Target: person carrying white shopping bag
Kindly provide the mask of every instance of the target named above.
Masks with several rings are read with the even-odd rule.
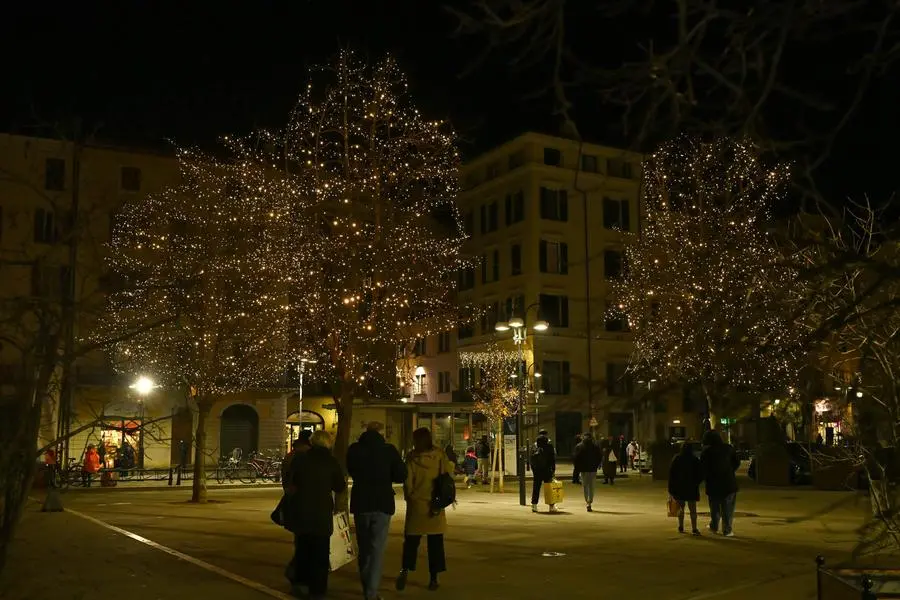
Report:
[[[538,512],[537,506],[540,499],[544,484],[551,483],[554,478],[556,468],[555,455],[555,450],[549,439],[547,430],[541,430],[535,444],[535,448],[530,461],[533,475],[532,512]],[[556,512],[555,503],[547,503],[550,504],[550,512]],[[552,495],[549,499],[553,499]]]
[[[335,532],[334,495],[344,492],[347,486],[342,468],[331,452],[333,441],[331,435],[324,431],[316,431],[310,439],[312,447],[304,453],[296,455],[292,461],[289,474],[290,480],[285,496],[279,506],[283,521],[282,525],[294,534],[294,555],[287,572],[293,593],[319,598],[324,597],[327,592],[328,580],[331,563],[332,536]],[[345,547],[343,555],[335,557],[345,565],[347,552]],[[346,526],[346,537],[342,534],[339,540],[349,540],[349,526]]]

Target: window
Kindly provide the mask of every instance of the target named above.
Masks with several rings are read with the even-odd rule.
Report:
[[[64,159],[54,158],[47,158],[45,161],[45,189],[53,191],[63,191],[65,188],[65,178],[66,164]]]
[[[497,202],[493,202],[481,206],[481,228],[480,230],[482,234],[490,233],[496,231],[498,228],[498,207]]]
[[[419,373],[415,375],[414,385],[414,389],[413,391],[414,395],[421,395],[426,394],[426,373]]]
[[[540,187],[540,208],[541,218],[550,220],[561,221],[568,221],[567,200],[567,191]]]
[[[135,192],[140,191],[141,185],[141,170],[136,167],[122,167],[120,174],[120,185],[122,190]]]
[[[471,211],[469,211],[464,214],[463,218],[463,222],[464,230],[467,235],[474,235],[474,213]]]
[[[524,191],[520,191],[506,195],[505,200],[505,222],[507,226],[523,221],[525,217],[524,204]]]
[[[519,275],[522,273],[522,259],[521,244],[512,244],[510,251],[510,262],[511,270],[510,272],[512,276]]]
[[[451,391],[450,376],[450,371],[443,371],[439,372],[438,383],[438,393],[448,393]]]
[[[623,275],[623,256],[621,252],[616,250],[604,250],[604,275],[607,280],[618,279]]]
[[[550,395],[562,395],[570,393],[570,366],[568,361],[562,361],[544,360],[543,363],[541,384],[543,384],[544,393]]]
[[[519,150],[509,155],[508,162],[508,169],[512,170],[524,165],[525,161],[525,154],[524,150]]]
[[[68,267],[58,267],[42,265],[33,265],[31,276],[31,291],[33,296],[49,298],[61,298],[70,284],[70,271]]]
[[[539,309],[540,319],[546,320],[551,327],[556,328],[564,328],[569,326],[569,319],[568,296],[540,294],[539,299]]]
[[[568,256],[566,243],[541,240],[539,248],[539,265],[541,273],[567,274],[567,262]]]
[[[438,353],[446,353],[450,351],[450,332],[443,332],[438,335]]]
[[[627,318],[623,311],[615,304],[607,304],[607,309],[605,315],[605,331],[610,332],[626,332],[630,331],[628,324]]]
[[[481,283],[484,284],[488,283],[488,261],[487,254],[482,254],[481,257],[480,267],[481,273]]]
[[[551,148],[544,148],[543,156],[544,164],[554,166],[561,166],[562,158],[561,151],[557,149]]]
[[[484,311],[481,317],[481,334],[487,334],[495,332],[495,326],[498,320],[499,306],[497,302],[492,302],[484,306]]]
[[[606,368],[606,379],[607,395],[612,396],[626,397],[632,395],[632,383],[630,374],[627,371],[627,365],[623,363],[607,363]]]
[[[426,354],[427,344],[426,338],[417,338],[414,345],[413,352],[414,356],[422,356]]]
[[[492,274],[493,276],[492,281],[498,281],[500,278],[500,253],[499,249],[494,249],[492,253]]]
[[[475,377],[475,369],[471,367],[459,368],[459,378],[458,382],[460,390],[470,390],[474,388],[476,384]]]
[[[581,160],[581,165],[582,171],[594,173],[598,173],[598,161],[596,156],[590,155],[582,155]]]
[[[474,267],[467,267],[459,271],[458,288],[462,291],[472,289],[475,285],[475,271]]]
[[[459,326],[457,332],[457,339],[460,340],[470,338],[474,336],[474,327],[472,323],[467,323]]]
[[[525,306],[524,295],[521,294],[513,296],[506,299],[504,309],[503,320],[509,321],[508,320],[515,316],[522,316]]]
[[[38,243],[43,243],[48,244],[55,243],[58,239],[59,231],[55,221],[54,213],[43,209],[37,208],[34,214],[34,241]]]
[[[630,208],[628,200],[618,200],[607,197],[603,199],[603,220],[605,229],[617,229],[623,231],[630,231]]]
[[[607,175],[621,178],[630,179],[633,177],[632,164],[621,159],[608,158],[607,161]]]
[[[501,170],[501,166],[500,162],[494,162],[487,166],[487,180],[493,179],[499,176]]]

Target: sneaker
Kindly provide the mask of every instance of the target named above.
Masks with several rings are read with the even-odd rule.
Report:
[[[730,532],[724,533],[724,537],[734,537],[734,534],[731,530]]]
[[[592,512],[592,507],[589,503],[586,508],[587,512]]]
[[[701,536],[701,532],[697,529],[693,529],[692,531],[692,535],[697,536]]]
[[[713,533],[718,533],[718,531],[717,527],[713,527],[711,523],[708,527],[709,531]]]
[[[538,511],[537,505],[536,504],[532,504],[531,506],[532,510],[533,513],[537,513]]]
[[[404,569],[400,573],[397,578],[395,585],[396,591],[403,591],[406,586],[408,574],[408,571]]]
[[[684,532],[684,528],[681,526],[679,526],[678,529],[678,533],[683,534]]]
[[[549,511],[551,513],[557,513],[559,512],[555,505],[551,505]]]

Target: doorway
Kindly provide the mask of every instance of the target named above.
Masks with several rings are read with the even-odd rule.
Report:
[[[172,424],[171,445],[170,460],[172,465],[179,465],[184,466],[192,464],[193,428],[193,413],[189,407],[183,407],[174,412]]]
[[[233,450],[240,449],[242,458],[248,460],[250,453],[258,450],[258,441],[259,421],[258,416],[254,408],[245,404],[234,404],[225,409],[221,416],[219,452],[221,456],[232,456]]]

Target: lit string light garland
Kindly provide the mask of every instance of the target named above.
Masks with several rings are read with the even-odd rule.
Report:
[[[510,378],[514,373],[519,360],[517,352],[503,349],[495,342],[491,342],[483,350],[459,352],[459,362],[462,367],[476,369],[479,374],[479,383],[471,391],[475,400],[474,410],[486,416],[495,423],[516,414],[518,405],[518,392],[516,386],[510,384]]]
[[[725,388],[758,390],[783,389],[792,382],[803,359],[799,332],[791,320],[791,313],[783,306],[784,291],[797,283],[797,273],[786,266],[764,228],[770,225],[770,207],[785,196],[789,173],[785,165],[766,166],[749,143],[727,139],[705,142],[684,136],[659,148],[644,164],[641,235],[626,247],[626,274],[613,285],[614,311],[626,315],[633,334],[632,369],[674,382],[696,382]]]

